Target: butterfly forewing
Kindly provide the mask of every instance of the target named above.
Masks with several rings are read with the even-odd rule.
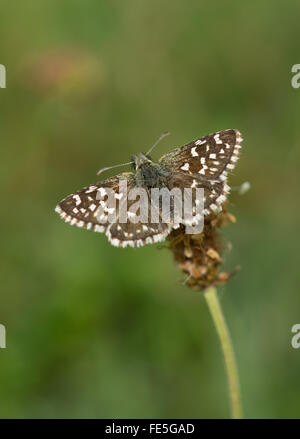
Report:
[[[106,225],[100,222],[98,218],[98,209],[100,205],[99,194],[107,189],[111,189],[117,193],[118,192],[119,178],[116,176],[86,187],[70,195],[61,201],[56,208],[56,210],[64,220],[72,225],[76,225],[78,227],[82,227],[91,230],[102,232],[106,230]]]
[[[173,186],[198,188],[202,187],[204,190],[204,215],[217,211],[226,199],[230,189],[226,182],[228,173],[233,170],[238,159],[242,138],[239,131],[230,129],[211,134],[196,140],[176,149],[165,155],[160,159],[159,163],[166,166],[170,166],[172,170],[173,180],[169,183]]]
[[[228,171],[232,170],[238,158],[239,149],[241,148],[240,144],[242,140],[240,133],[236,130],[225,130],[203,137],[174,150],[162,157],[158,162],[162,164],[166,163],[171,167],[173,172],[185,173],[190,175],[197,174],[201,177],[206,177],[206,179],[210,179],[219,177],[223,175],[226,176]]]

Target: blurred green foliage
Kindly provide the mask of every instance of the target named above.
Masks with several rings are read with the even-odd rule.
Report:
[[[2,1],[0,20],[0,62],[7,67],[7,88],[0,90],[1,180],[1,263],[0,322],[7,327],[7,349],[0,349],[0,417],[229,417],[229,410],[224,368],[216,334],[201,293],[190,291],[182,284],[183,276],[173,262],[170,252],[151,246],[139,249],[115,249],[104,236],[67,226],[54,212],[55,204],[69,193],[97,180],[95,173],[101,167],[126,161],[134,152],[146,150],[163,130],[173,132],[156,150],[156,158],[174,147],[211,132],[228,128],[239,128],[245,140],[241,159],[230,182],[233,187],[250,180],[252,188],[244,197],[232,192],[230,210],[239,220],[224,230],[224,240],[232,242],[233,250],[225,255],[225,266],[230,269],[240,264],[242,270],[219,292],[233,340],[240,371],[245,415],[249,417],[300,417],[300,352],[291,348],[291,325],[300,323],[299,266],[299,172],[300,144],[299,115],[300,91],[291,87],[291,66],[299,62],[299,3],[292,1],[213,2],[209,1],[73,0],[29,0],[25,2]]]

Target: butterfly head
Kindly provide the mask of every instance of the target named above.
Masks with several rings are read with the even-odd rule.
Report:
[[[142,186],[151,188],[156,187],[158,188],[166,185],[166,180],[169,176],[170,172],[159,164],[152,161],[148,154],[139,153],[136,155],[132,156],[133,166],[135,173],[135,182],[138,187]]]
[[[136,171],[142,167],[144,165],[148,163],[152,163],[152,161],[149,156],[142,153],[138,153],[138,154],[132,156],[133,167],[135,171]]]

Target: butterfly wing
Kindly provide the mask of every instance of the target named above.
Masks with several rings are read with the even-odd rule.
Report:
[[[205,136],[172,151],[162,157],[159,162],[163,166],[168,167],[171,171],[173,176],[170,183],[171,187],[183,187],[204,188],[204,214],[206,215],[217,210],[223,204],[226,199],[230,189],[227,183],[228,172],[232,171],[239,158],[239,152],[241,148],[242,137],[238,130],[228,129]]]
[[[171,230],[171,225],[164,223],[160,220],[156,223],[149,222],[151,205],[150,205],[148,193],[146,191],[147,199],[144,203],[145,211],[147,216],[138,220],[137,215],[140,215],[134,205],[137,202],[133,199],[128,199],[128,193],[136,187],[133,173],[124,173],[99,182],[93,185],[88,186],[68,196],[59,203],[55,210],[63,219],[71,225],[106,234],[111,244],[118,247],[124,247],[128,246],[137,247],[164,240]],[[121,185],[126,181],[126,191]]]

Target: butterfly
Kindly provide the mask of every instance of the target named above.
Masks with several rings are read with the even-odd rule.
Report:
[[[203,206],[200,217],[220,211],[231,189],[227,183],[228,173],[233,170],[238,160],[241,147],[242,137],[238,130],[227,129],[202,137],[175,149],[162,156],[157,163],[153,161],[148,154],[139,153],[132,157],[133,171],[119,174],[88,186],[66,197],[56,206],[55,210],[65,221],[71,225],[106,234],[111,244],[118,247],[138,247],[165,240],[171,230],[181,225],[169,219],[165,220],[162,214],[162,205],[160,201],[154,205],[151,195],[153,189],[178,189],[183,190],[184,188],[203,189]],[[141,217],[134,207],[135,200],[127,194],[134,190],[138,192],[143,190],[150,203],[145,206],[149,213],[147,217]],[[195,211],[195,197],[193,197],[191,210]],[[114,221],[103,221],[105,215]],[[126,184],[126,192],[121,190],[122,184]],[[155,213],[156,220],[154,222],[150,211]],[[171,202],[170,211],[174,208]]]

